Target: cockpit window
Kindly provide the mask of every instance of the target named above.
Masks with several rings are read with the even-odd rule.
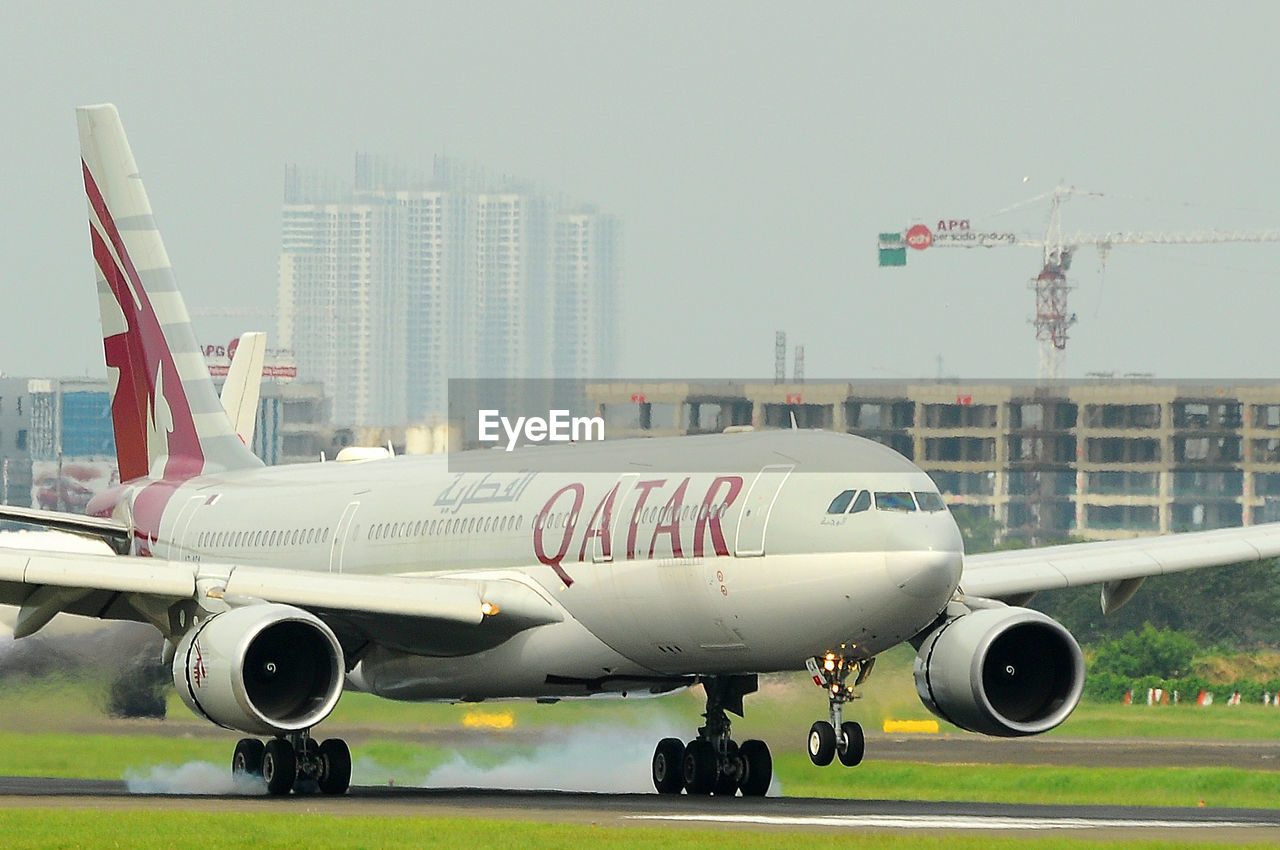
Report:
[[[875,497],[875,503],[877,510],[898,511],[914,511],[916,507],[911,492],[876,492]]]
[[[858,494],[851,507],[848,513],[857,513],[867,511],[871,505],[871,498],[870,491],[862,490]]]
[[[856,492],[855,490],[845,490],[832,500],[827,510],[827,514],[841,514],[845,513]]]
[[[940,494],[934,492],[922,491],[914,494],[921,511],[936,512],[945,510],[945,503]]]

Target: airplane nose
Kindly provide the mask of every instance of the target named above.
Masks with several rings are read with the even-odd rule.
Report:
[[[957,551],[946,550],[918,551],[895,551],[886,553],[886,565],[889,576],[900,591],[915,599],[935,601],[941,606],[953,595],[961,576],[963,555]]]

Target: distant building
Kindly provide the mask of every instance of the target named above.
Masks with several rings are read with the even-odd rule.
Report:
[[[608,374],[615,364],[619,324],[616,306],[619,277],[619,221],[589,208],[563,209],[544,194],[509,180],[491,181],[439,158],[433,176],[425,179],[381,158],[360,156],[353,188],[337,188],[332,180],[291,168],[287,171],[278,294],[279,344],[296,352],[299,379],[322,382],[333,401],[333,420],[342,425],[375,425],[422,421],[445,412],[447,378],[576,377]]]
[[[0,495],[7,504],[83,513],[90,498],[118,481],[108,387],[105,381],[84,379],[52,379],[0,378]]]
[[[27,506],[31,505],[31,455],[30,448],[31,406],[27,378],[0,378],[0,496],[5,504]]]
[[[1071,536],[1100,539],[1213,528],[1280,520],[1280,381],[1184,381],[1103,379],[1076,381],[811,381],[804,383],[634,382],[588,385],[588,393],[605,419],[608,437],[719,432],[728,426],[789,427],[822,428],[861,435],[888,445],[915,462],[934,479],[954,511],[989,518],[1014,533],[1039,542]]]

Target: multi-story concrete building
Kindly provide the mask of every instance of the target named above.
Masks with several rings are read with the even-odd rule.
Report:
[[[590,385],[587,391],[605,417],[608,437],[715,432],[731,425],[778,427],[818,427],[858,434],[891,446],[930,473],[953,507],[991,517],[1012,532],[1040,541],[1072,535],[1096,539],[1247,524],[1280,519],[1280,382],[1093,380],[1085,381],[808,382],[803,384],[644,382]]]
[[[558,378],[598,378],[615,374],[617,355],[618,278],[620,237],[618,220],[587,208],[574,212],[562,213],[555,218],[553,285],[554,344],[551,351],[551,374]]]
[[[316,461],[331,446],[333,429],[330,424],[329,409],[331,400],[326,397],[321,384],[295,382],[283,383],[263,381],[251,450],[268,465],[275,465]]]
[[[6,504],[82,512],[93,494],[118,481],[108,388],[105,380],[0,378],[0,495]]]
[[[305,178],[295,170],[288,171],[278,301],[280,346],[296,351],[300,379],[322,382],[332,400],[335,423],[371,426],[420,420],[446,412],[446,378],[578,377],[609,373],[617,343],[618,225],[615,219],[587,209],[562,214],[544,194],[509,182],[497,186],[442,159],[431,179],[420,178],[379,158],[360,157],[353,189],[335,190],[331,181]]]
[[[31,457],[30,444],[31,410],[28,378],[0,377],[0,496],[5,504],[29,506],[31,501]]]
[[[405,417],[404,393],[387,391],[391,386],[403,388],[406,382],[406,333],[400,322],[405,316],[405,301],[401,287],[383,285],[386,264],[397,262],[395,232],[386,226],[390,211],[381,202],[285,207],[278,308],[280,346],[295,350],[301,376],[329,387],[344,388],[335,408],[335,414],[399,421]]]

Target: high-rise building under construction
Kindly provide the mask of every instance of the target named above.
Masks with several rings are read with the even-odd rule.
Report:
[[[571,207],[509,179],[494,181],[439,157],[430,177],[420,176],[383,158],[359,155],[351,188],[291,166],[286,172],[278,303],[280,344],[296,353],[299,379],[323,381],[332,400],[334,422],[361,425],[409,422],[445,412],[447,378],[579,378],[611,374],[616,359],[620,232],[618,220],[589,207]]]

